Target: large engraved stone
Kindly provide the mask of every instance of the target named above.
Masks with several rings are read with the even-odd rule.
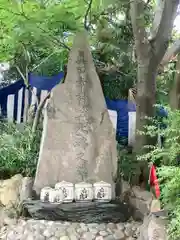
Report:
[[[38,194],[43,186],[53,186],[58,182],[63,180],[74,183],[82,181],[93,183],[99,181],[104,181],[113,184],[116,176],[117,166],[117,154],[115,136],[112,124],[109,117],[104,97],[98,76],[95,69],[85,33],[79,33],[76,37],[69,57],[67,75],[64,83],[57,86],[53,91],[52,96],[45,110],[44,127],[39,158],[35,180],[34,188]]]

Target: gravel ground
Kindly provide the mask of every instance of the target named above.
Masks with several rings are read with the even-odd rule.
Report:
[[[4,226],[0,230],[0,239],[3,240],[64,240],[123,240],[134,240],[138,238],[139,234],[139,228],[142,223],[133,221],[131,221],[124,223],[120,223],[116,224],[112,223],[103,223],[99,224],[95,223],[88,224],[72,222],[57,222],[41,220],[35,220],[31,219],[27,220],[22,219],[16,220],[7,218],[4,222]]]

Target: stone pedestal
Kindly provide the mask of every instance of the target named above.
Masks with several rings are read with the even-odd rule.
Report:
[[[91,223],[104,223],[109,222],[113,223],[126,222],[131,216],[131,212],[127,204],[117,201],[113,201],[110,203],[87,202],[71,203],[65,203],[57,205],[55,204],[45,203],[38,201],[28,200],[23,203],[23,207],[24,211],[28,213],[32,218],[36,219],[40,219],[52,221],[61,221]]]

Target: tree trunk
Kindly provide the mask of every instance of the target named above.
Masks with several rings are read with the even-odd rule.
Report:
[[[180,54],[179,54],[176,67],[176,73],[174,81],[172,88],[170,92],[170,103],[171,109],[176,110],[174,109],[180,110]]]
[[[142,65],[139,61],[138,68],[138,82],[137,87],[136,110],[136,129],[138,130],[136,134],[136,140],[134,146],[133,152],[137,155],[141,154],[147,150],[142,147],[144,146],[154,144],[154,139],[151,137],[145,134],[140,134],[140,132],[145,132],[146,130],[144,127],[150,124],[150,118],[154,116],[154,105],[156,102],[156,77],[158,65],[155,60],[153,56],[152,56],[151,60],[145,60],[145,58]],[[141,180],[143,184],[148,181],[149,172],[148,167],[148,162],[146,161],[139,161],[137,165],[137,172],[136,172],[134,177],[133,178],[133,183],[135,184],[139,184]]]
[[[136,125],[136,129],[141,132],[144,132],[144,127],[149,125],[149,121],[146,117],[150,118],[154,116],[154,109],[156,90],[156,76],[158,67],[162,60],[166,52],[171,35],[175,17],[176,16],[177,8],[179,4],[179,0],[175,0],[171,1],[167,0],[162,0],[156,1],[155,8],[154,21],[153,19],[151,34],[146,31],[145,10],[147,6],[144,0],[134,0],[130,2],[130,12],[134,38],[137,56],[138,68],[138,75],[137,96]],[[139,155],[144,149],[142,148],[146,145],[151,145],[155,141],[151,137],[146,134],[140,135],[136,133],[136,139],[134,147],[134,152]],[[146,182],[148,175],[146,172],[148,163],[147,161],[145,162],[140,162],[140,169],[141,173],[135,173],[137,182],[138,175]],[[137,168],[139,165],[137,163]]]
[[[147,117],[149,118],[154,116],[154,105],[156,101],[156,95],[155,97],[156,89],[156,77],[157,67],[156,63],[154,64],[151,60],[148,64],[141,67],[139,63],[138,70],[138,79],[137,96],[136,103],[137,101],[136,112],[136,129],[141,132],[141,131],[145,132],[145,126],[149,124],[149,119],[145,118]],[[151,143],[150,138],[150,137],[146,135],[138,134],[138,132],[137,131],[136,138],[136,143],[135,141],[134,151],[137,153],[142,151],[142,146],[144,146]]]

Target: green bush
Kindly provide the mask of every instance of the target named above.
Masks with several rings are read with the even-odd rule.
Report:
[[[160,166],[158,169],[158,174],[160,182],[161,194],[161,198],[163,206],[168,210],[169,214],[169,236],[171,240],[176,240],[180,239],[180,160],[180,116],[180,111],[172,111],[168,110],[168,119],[166,120],[167,128],[161,131],[165,138],[165,142],[162,148],[160,148],[157,146],[148,146],[150,150],[148,153],[143,155],[139,157],[139,160],[145,159],[147,160],[151,159],[152,162],[156,162],[158,160],[160,162]],[[148,126],[146,134],[156,135],[158,131],[156,127]],[[155,129],[152,131],[153,127]]]
[[[132,155],[132,149],[131,149],[127,147],[126,149],[124,145],[122,145],[118,144],[117,150],[118,152],[118,176],[119,178],[123,178],[123,180],[127,181],[130,183],[132,183],[134,176],[139,174],[139,170],[137,167],[137,161],[134,155],[133,153]]]
[[[6,178],[10,177],[15,174],[19,173],[25,176],[34,176],[36,168],[40,144],[41,132],[39,128],[34,135],[32,134],[30,126],[26,125],[20,125],[10,124],[5,122],[1,122],[0,125],[0,178]]]

